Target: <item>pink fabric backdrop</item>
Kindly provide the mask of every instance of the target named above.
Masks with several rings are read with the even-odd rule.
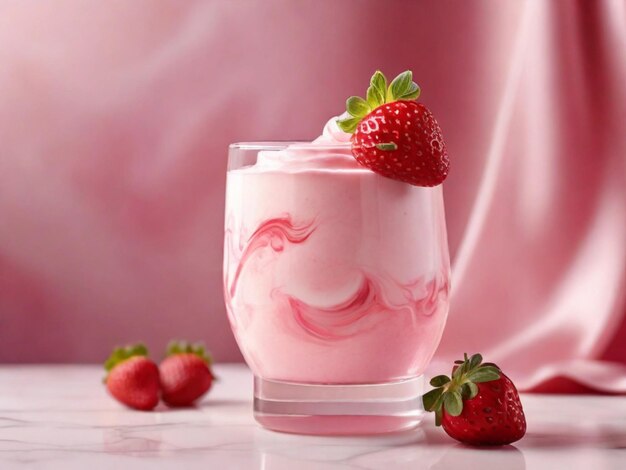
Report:
[[[134,1],[0,0],[0,362],[101,361],[113,344],[142,339],[157,352],[171,336],[205,340],[220,361],[241,359],[225,319],[221,288],[222,225],[226,146],[236,140],[314,138],[328,117],[341,112],[346,96],[364,90],[369,76],[377,67],[392,75],[410,67],[423,90],[422,99],[440,119],[453,167],[445,186],[450,245],[454,265],[453,308],[437,359],[445,360],[478,350],[510,370],[523,389],[576,391],[588,386],[614,392],[626,391],[626,3],[622,1],[332,1]]]

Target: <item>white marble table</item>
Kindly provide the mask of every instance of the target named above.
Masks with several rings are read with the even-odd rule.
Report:
[[[149,413],[125,409],[109,398],[101,384],[102,370],[95,366],[0,366],[0,469],[27,468],[50,469],[113,469],[142,468],[154,470],[163,468],[217,470],[230,469],[296,470],[367,469],[508,469],[592,469],[626,469],[626,397],[550,396],[526,395],[522,397],[528,420],[528,435],[516,445],[498,449],[472,449],[456,443],[434,426],[430,417],[416,430],[404,434],[364,438],[309,437],[275,433],[261,429],[254,422],[251,411],[251,373],[242,365],[221,365],[215,369],[221,380],[199,408],[183,410],[160,409]]]

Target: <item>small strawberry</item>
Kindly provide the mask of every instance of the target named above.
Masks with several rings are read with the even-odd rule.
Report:
[[[162,397],[165,403],[171,406],[190,406],[211,388],[214,377],[210,369],[211,359],[202,344],[190,344],[186,342],[172,342],[168,347],[167,356],[160,364],[159,369],[162,391]]]
[[[141,344],[124,347],[116,347],[105,363],[105,369],[108,373],[104,380],[106,387],[110,394],[120,402],[132,408],[145,411],[154,409],[159,401],[159,374],[157,365],[147,357],[148,352],[145,346]]]
[[[512,443],[522,438],[526,431],[526,420],[517,390],[512,382],[496,365],[489,363],[482,364],[482,356],[476,353],[470,358],[465,354],[463,361],[455,361],[452,378],[442,375],[434,377],[429,383],[436,388],[423,395],[423,402],[425,410],[436,412],[436,426],[442,425],[447,434],[461,442],[474,445],[503,445]]]
[[[412,71],[406,71],[399,75],[387,87],[387,80],[381,72],[377,71],[371,78],[366,100],[357,96],[350,97],[345,104],[350,117],[338,120],[338,125],[345,132],[354,134],[351,138],[353,155],[360,164],[383,176],[419,186],[436,186],[443,182],[448,174],[449,162],[440,127],[431,112],[422,104],[415,101],[419,96],[420,88],[412,79]]]

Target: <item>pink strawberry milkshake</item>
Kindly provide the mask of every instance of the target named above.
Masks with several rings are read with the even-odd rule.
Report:
[[[350,135],[339,130],[333,117],[325,127],[323,135],[311,143],[295,144],[283,150],[259,152],[256,164],[227,172],[226,228],[224,272],[226,304],[231,325],[243,355],[256,376],[269,380],[319,384],[372,384],[399,381],[422,375],[440,340],[448,311],[449,263],[441,186],[419,187],[382,177],[359,165],[351,154]]]

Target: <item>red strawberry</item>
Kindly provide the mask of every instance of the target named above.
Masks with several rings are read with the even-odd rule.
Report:
[[[198,344],[192,345],[185,342],[174,342],[169,345],[166,359],[161,362],[159,368],[162,391],[162,397],[165,403],[171,406],[190,406],[211,388],[214,377],[210,369],[211,360],[204,347]]]
[[[128,346],[124,348],[115,348],[109,359],[105,362],[105,369],[109,372],[104,382],[110,394],[120,402],[132,408],[145,411],[154,409],[159,401],[159,374],[157,365],[147,357],[147,348],[140,344],[133,346]]]
[[[412,81],[412,71],[407,71],[397,76],[387,88],[386,77],[378,70],[372,78],[367,93],[367,100],[354,96],[349,98],[346,103],[347,111],[352,117],[337,121],[340,128],[346,132],[354,134],[351,139],[353,155],[360,164],[383,176],[419,186],[435,186],[443,182],[448,174],[449,162],[440,127],[431,112],[423,104],[415,102],[420,92],[418,85]]]
[[[474,445],[503,445],[512,443],[522,438],[526,431],[526,420],[517,390],[511,380],[495,365],[488,363],[482,364],[481,354],[475,354],[469,360],[465,354],[465,361],[457,361],[451,378],[444,375],[434,377],[429,383],[436,388],[423,395],[423,401],[425,410],[435,412],[437,427],[441,424],[448,435],[461,442]]]

